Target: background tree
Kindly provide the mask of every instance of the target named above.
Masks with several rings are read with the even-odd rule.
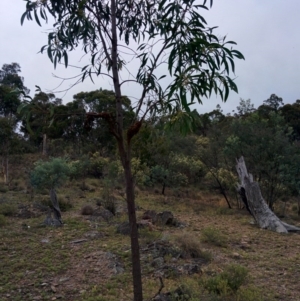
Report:
[[[219,191],[223,196],[227,202],[228,208],[232,208],[230,200],[229,193],[232,192],[235,183],[235,179],[232,172],[232,165],[228,161],[226,156],[224,153],[224,147],[227,135],[227,134],[221,124],[214,124],[210,129],[208,135],[205,137],[199,137],[196,144],[198,157],[203,163],[205,167],[206,179],[209,180],[210,188],[213,188]]]
[[[292,127],[293,131],[293,140],[299,141],[300,139],[300,100],[297,100],[295,103],[291,104],[287,104],[281,107],[280,110],[281,113],[285,120],[288,125]]]
[[[23,115],[23,125],[20,129],[28,136],[38,145],[42,144],[42,151],[43,155],[47,155],[47,141],[48,137],[52,130],[49,126],[50,120],[54,119],[53,118],[54,112],[54,106],[61,105],[61,99],[56,98],[53,93],[38,92],[30,102],[24,101],[17,111]]]
[[[11,118],[16,115],[17,109],[21,102],[21,95],[20,90],[28,94],[30,90],[24,86],[24,79],[19,74],[21,71],[21,66],[17,63],[12,63],[10,64],[4,64],[0,72],[0,116],[3,116],[7,118]]]
[[[255,111],[254,104],[252,104],[250,99],[245,100],[241,98],[239,104],[239,106],[237,106],[237,116],[244,117],[249,115]]]
[[[48,35],[48,44],[42,47],[41,52],[46,51],[54,66],[62,61],[68,66],[68,52],[82,45],[91,62],[82,68],[82,80],[95,74],[106,76],[112,81],[115,94],[115,112],[98,112],[86,114],[89,119],[102,118],[108,122],[110,130],[116,139],[121,162],[124,169],[124,176],[126,184],[126,195],[131,233],[131,243],[134,301],[143,301],[138,235],[135,208],[134,182],[131,166],[131,140],[138,133],[145,118],[164,112],[171,115],[181,115],[190,120],[190,106],[196,100],[201,103],[204,96],[208,97],[214,92],[219,94],[224,101],[228,98],[230,90],[238,91],[229,74],[234,70],[234,58],[244,59],[241,53],[229,47],[236,43],[220,39],[213,33],[213,29],[206,27],[206,20],[198,13],[199,9],[207,9],[205,0],[201,6],[195,0],[169,1],[164,0],[126,1],[109,0],[97,1],[92,0],[82,1],[77,0],[65,1],[54,0],[38,1],[26,0],[26,10],[21,19],[22,24],[25,19],[32,20],[33,14],[36,22],[40,25],[39,16],[47,22],[47,12],[55,18],[54,28]],[[126,82],[136,83],[141,89],[140,96],[134,106],[134,118],[127,129],[124,123],[122,85]],[[126,80],[122,80],[121,71],[127,68],[126,61],[136,62],[138,70],[136,76],[130,73]],[[169,84],[165,85],[164,77],[169,76]],[[163,69],[163,63],[167,63],[167,69]],[[126,58],[123,50],[129,53]]]
[[[3,182],[8,185],[9,179],[9,155],[18,152],[20,143],[20,139],[19,135],[15,133],[14,128],[11,123],[7,118],[1,117],[0,118],[0,154],[2,158],[1,166],[2,170],[3,178]]]

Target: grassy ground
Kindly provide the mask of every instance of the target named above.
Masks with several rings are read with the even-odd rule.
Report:
[[[9,191],[0,193],[0,209],[6,216],[0,220],[0,300],[64,300],[93,301],[132,300],[132,288],[129,237],[116,233],[116,226],[127,219],[125,214],[114,218],[108,222],[102,221],[98,222],[90,221],[87,216],[81,215],[81,207],[88,203],[95,208],[102,191],[101,183],[95,180],[90,180],[86,183],[91,189],[83,192],[80,188],[80,183],[73,183],[61,190],[61,199],[72,204],[73,208],[63,213],[64,226],[59,228],[43,227],[44,214],[28,219],[16,217],[17,205],[33,204],[28,195],[23,191]],[[140,237],[141,247],[144,251],[151,242],[164,241],[183,251],[195,252],[207,260],[199,272],[192,275],[170,275],[163,279],[163,293],[181,287],[187,294],[179,300],[238,300],[242,301],[273,300],[295,301],[300,299],[300,288],[298,281],[300,274],[300,236],[296,234],[283,235],[259,229],[251,223],[251,218],[245,210],[228,210],[220,197],[199,192],[175,194],[170,191],[168,196],[164,197],[151,190],[143,191],[139,190],[137,195],[138,217],[150,209],[158,211],[169,210],[186,226],[180,228],[166,226],[143,230]],[[143,279],[145,300],[150,300],[159,290],[161,283],[149,258],[142,252]],[[107,258],[108,251],[114,254],[122,264],[123,273],[114,274]],[[91,240],[86,234],[92,231],[98,231],[100,238]],[[176,260],[178,264],[190,263],[192,259],[187,257]],[[36,195],[34,201],[46,201],[48,195]],[[233,286],[228,277],[229,269],[234,270]],[[163,261],[172,263],[175,259],[166,254]],[[296,216],[290,214],[293,218],[289,223],[300,224]],[[12,206],[3,209],[4,204]]]

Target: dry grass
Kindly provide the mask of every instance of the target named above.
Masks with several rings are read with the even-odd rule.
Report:
[[[132,300],[132,291],[130,253],[130,238],[116,233],[116,225],[122,220],[126,220],[126,216],[117,217],[108,223],[104,222],[91,222],[81,215],[81,208],[88,203],[95,204],[95,198],[101,196],[102,190],[101,183],[94,185],[95,191],[87,191],[84,198],[80,198],[74,182],[59,192],[67,196],[74,207],[63,214],[64,227],[58,228],[41,227],[44,216],[28,219],[5,216],[5,223],[0,228],[0,300],[28,301],[33,300],[53,300],[61,298],[67,301],[126,301]],[[300,300],[300,288],[298,282],[300,275],[300,236],[296,234],[283,235],[259,229],[254,225],[250,224],[251,218],[244,210],[231,210],[230,214],[221,212],[218,197],[193,191],[193,195],[182,198],[172,195],[164,197],[147,190],[140,190],[137,201],[139,208],[143,208],[137,212],[140,217],[145,210],[171,210],[177,219],[186,225],[184,229],[172,227],[157,227],[153,232],[146,230],[140,233],[143,245],[163,237],[173,241],[190,255],[181,260],[187,263],[195,257],[210,254],[211,260],[201,267],[201,273],[189,276],[182,276],[164,280],[164,292],[175,289],[184,284],[187,290],[191,292],[190,301],[203,300],[223,300],[218,296],[213,296],[205,287],[202,280],[216,277],[226,271],[226,267],[236,264],[247,267],[248,274],[247,281],[240,285],[231,300],[255,301],[262,300],[270,300],[295,301]],[[123,262],[125,273],[111,276],[105,266],[100,264],[100,252],[112,252]],[[146,301],[155,295],[159,288],[159,281],[151,274],[144,272],[143,278]],[[29,204],[29,196],[17,191],[9,191],[0,195],[9,200],[13,206],[17,206],[22,199],[22,205]],[[75,243],[71,243],[76,240],[84,239],[86,233],[93,230],[101,232],[101,238]],[[147,265],[147,257],[142,262],[143,266]],[[206,242],[202,241],[205,232]],[[213,230],[207,234],[207,229]]]

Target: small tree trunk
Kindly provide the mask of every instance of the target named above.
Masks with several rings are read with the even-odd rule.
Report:
[[[244,191],[244,196],[247,200],[243,200],[256,221],[260,228],[267,229],[280,233],[286,233],[290,231],[300,231],[300,228],[287,224],[281,221],[271,210],[261,195],[261,191],[258,183],[253,180],[253,176],[250,174],[248,174],[244,159],[242,156],[237,162],[236,168],[239,176],[240,183],[238,189],[243,196],[243,189]]]
[[[43,134],[43,138],[42,149],[42,153],[45,157],[47,154],[47,134]]]
[[[7,184],[9,180],[9,176],[8,161],[8,157],[6,156],[5,155],[2,159],[2,163],[3,179],[4,183]]]
[[[143,301],[142,286],[142,280],[140,260],[140,250],[138,238],[138,230],[136,216],[135,202],[134,185],[134,181],[132,176],[130,162],[127,162],[125,166],[126,190],[127,204],[129,221],[130,225],[131,235],[130,234],[131,240],[132,264],[132,269],[134,292],[134,301]]]
[[[161,194],[164,195],[165,195],[165,191],[166,185],[164,181]]]

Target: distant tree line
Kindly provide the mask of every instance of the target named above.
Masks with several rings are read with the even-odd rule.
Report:
[[[191,133],[184,136],[178,135],[178,127],[170,127],[172,121],[166,114],[145,120],[139,134],[132,140],[133,168],[137,185],[156,186],[162,194],[167,194],[168,187],[176,188],[192,186],[218,191],[224,196],[229,207],[233,206],[237,198],[236,191],[237,178],[234,168],[236,158],[243,155],[251,172],[260,184],[266,200],[272,209],[276,200],[299,195],[300,189],[300,154],[299,150],[300,132],[300,99],[291,104],[284,104],[282,98],[273,94],[257,108],[248,100],[241,99],[237,109],[230,114],[225,115],[219,104],[214,111],[203,114],[193,111],[195,117]],[[21,70],[19,63],[4,64],[0,72],[0,150],[3,181],[9,185],[9,167],[10,158],[17,154],[43,153],[45,160],[49,157],[67,157],[74,171],[73,177],[109,177],[116,179],[122,174],[117,151],[117,145],[107,122],[101,118],[95,118],[93,113],[105,112],[113,114],[115,103],[115,92],[100,89],[88,92],[81,92],[73,96],[73,101],[65,104],[52,93],[46,93],[38,90],[30,101],[22,95],[29,93],[20,74]],[[130,125],[135,118],[129,97],[124,97],[122,106],[125,125]]]

